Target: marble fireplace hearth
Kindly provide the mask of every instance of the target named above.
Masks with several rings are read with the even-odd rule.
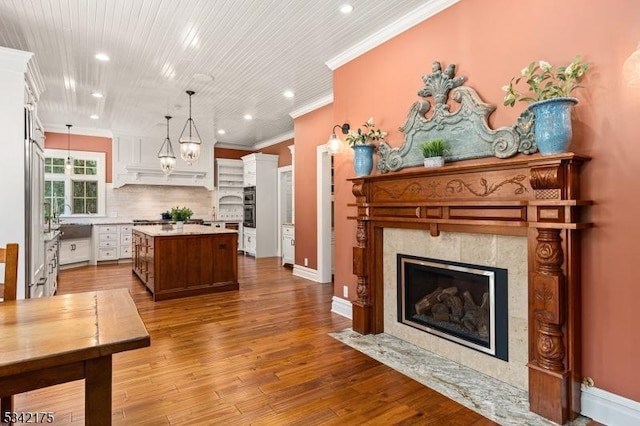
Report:
[[[374,359],[459,403],[464,406],[503,426],[525,426],[554,425],[555,423],[529,411],[527,391],[493,378],[390,335],[386,333],[363,335],[348,329],[329,333],[334,338]],[[573,426],[587,426],[590,422],[589,418],[580,416],[565,424]]]

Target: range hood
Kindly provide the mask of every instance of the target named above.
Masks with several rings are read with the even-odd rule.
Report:
[[[188,164],[178,157],[176,167],[170,175],[165,176],[160,167],[160,163],[157,154],[159,147],[158,141],[151,138],[123,135],[114,135],[112,148],[113,156],[113,187],[117,188],[127,185],[137,184],[154,185],[189,186],[205,187],[210,190],[214,189],[213,167],[214,161],[213,148],[215,143],[202,141],[200,158],[191,165]]]

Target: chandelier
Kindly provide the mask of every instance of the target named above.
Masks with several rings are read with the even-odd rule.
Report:
[[[189,96],[189,117],[183,129],[179,139],[181,158],[190,165],[196,160],[197,160],[200,154],[200,149],[201,139],[191,115],[191,97],[196,92],[189,90],[185,91]]]
[[[166,121],[167,133],[163,143],[158,153],[158,157],[160,160],[161,168],[164,174],[168,176],[174,169],[176,162],[176,158],[173,150],[171,141],[169,135],[169,120],[173,117],[169,116],[165,116]]]

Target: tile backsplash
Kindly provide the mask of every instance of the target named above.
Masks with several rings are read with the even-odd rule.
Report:
[[[191,208],[194,213],[192,217],[198,219],[211,220],[214,201],[215,191],[210,191],[203,187],[144,185],[126,185],[116,189],[110,184],[106,184],[106,211],[108,217],[157,220],[161,219],[161,213],[171,209],[176,206],[185,206]]]

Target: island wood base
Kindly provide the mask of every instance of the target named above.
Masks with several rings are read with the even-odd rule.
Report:
[[[136,274],[153,295],[155,301],[191,296],[215,292],[239,290],[237,266],[237,232],[230,230],[226,230],[196,225],[185,225],[185,233],[161,231],[157,226],[143,226],[133,230],[133,259],[132,272]]]

